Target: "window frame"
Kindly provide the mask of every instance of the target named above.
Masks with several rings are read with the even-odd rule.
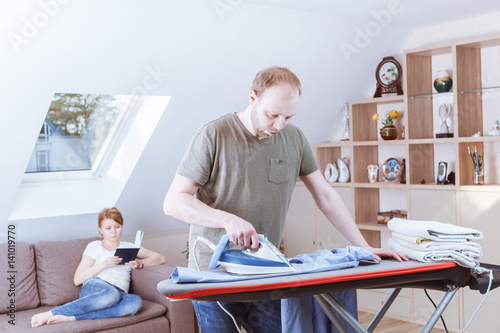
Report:
[[[104,141],[91,168],[87,170],[49,171],[25,172],[22,180],[22,184],[37,183],[48,183],[60,181],[71,181],[94,180],[99,179],[106,171],[106,167],[109,167],[110,161],[113,157],[115,147],[123,140],[123,136],[129,127],[131,119],[134,119],[141,106],[141,100],[145,97],[138,95],[112,95],[115,96],[131,96],[131,100],[126,110],[119,112]],[[40,133],[37,138],[44,137],[47,143],[51,128],[46,123],[44,117],[44,122],[42,126],[44,127],[44,134]],[[38,153],[36,159],[38,166]],[[99,94],[103,96],[108,94]]]

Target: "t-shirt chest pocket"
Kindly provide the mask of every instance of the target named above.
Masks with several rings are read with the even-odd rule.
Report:
[[[289,174],[289,167],[290,161],[287,159],[271,158],[270,161],[269,181],[275,184],[281,184],[287,182],[289,178],[288,176]]]

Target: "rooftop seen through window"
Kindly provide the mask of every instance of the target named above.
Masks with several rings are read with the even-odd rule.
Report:
[[[126,95],[85,94],[63,93],[55,93],[40,132],[25,173],[35,173],[92,170],[96,170],[99,164],[104,159],[116,133],[117,133],[137,101],[137,96]]]

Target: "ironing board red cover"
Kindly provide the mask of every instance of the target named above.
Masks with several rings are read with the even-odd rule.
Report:
[[[394,260],[383,260],[380,264],[362,265],[352,268],[317,273],[289,274],[281,276],[252,278],[247,280],[205,283],[174,283],[169,279],[160,282],[157,287],[159,292],[171,299],[186,299],[210,301],[253,301],[294,297],[326,293],[336,291],[352,289],[403,288],[407,287],[432,289],[445,291],[450,282],[460,287],[467,286],[471,273],[470,269],[459,266],[452,262],[436,263],[422,263],[413,261],[405,262],[398,262]]]

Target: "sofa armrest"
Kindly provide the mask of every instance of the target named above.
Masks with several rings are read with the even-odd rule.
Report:
[[[157,290],[157,284],[169,277],[174,268],[166,265],[158,265],[142,268],[144,269],[136,269],[132,270],[130,292],[139,295],[145,300],[165,305],[167,309],[166,317],[170,320],[170,332],[174,333],[195,332],[196,325],[194,311],[191,301],[170,301]]]

